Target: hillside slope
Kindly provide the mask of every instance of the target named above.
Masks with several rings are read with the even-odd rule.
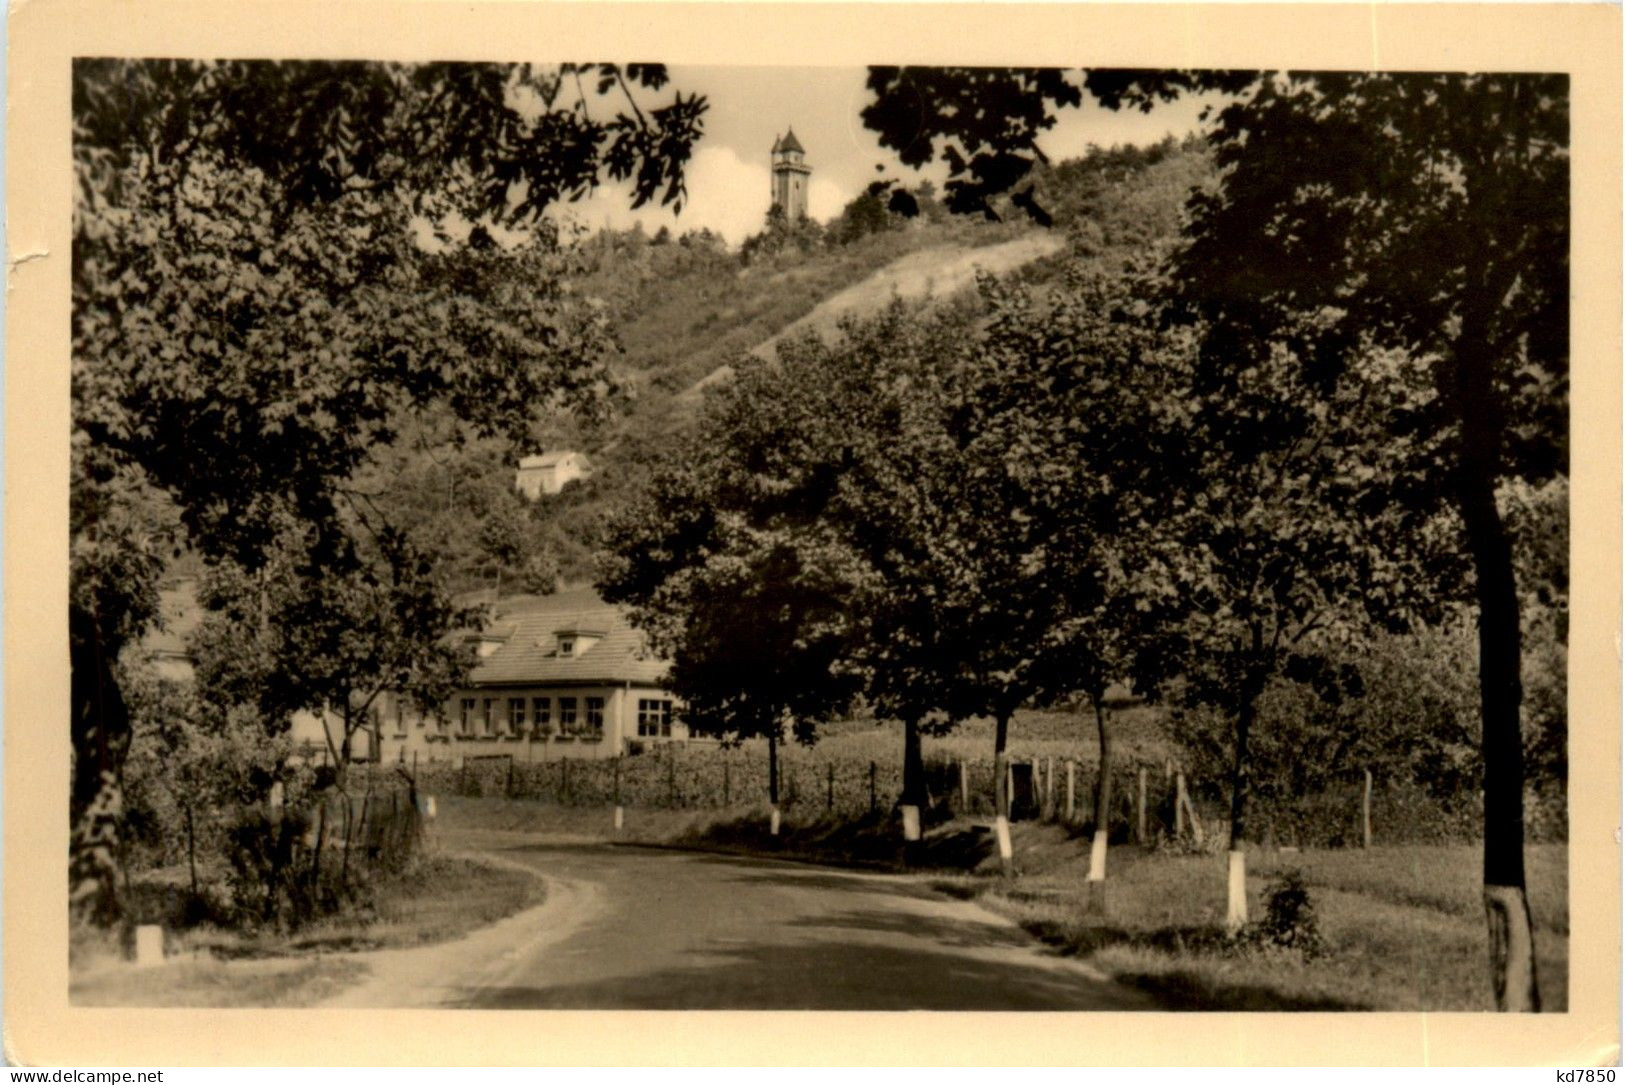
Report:
[[[844,317],[871,314],[893,298],[944,300],[971,290],[977,269],[1034,282],[1055,282],[1076,262],[1114,263],[1152,253],[1178,235],[1188,194],[1213,178],[1210,160],[1200,144],[1166,142],[1151,148],[1103,150],[1040,170],[1036,188],[1056,222],[1046,231],[1017,216],[998,223],[931,213],[911,220],[890,219],[872,232],[852,237],[830,228],[813,228],[810,243],[732,251],[705,231],[650,237],[639,231],[602,232],[577,244],[583,270],[572,288],[602,308],[621,348],[611,367],[622,394],[611,417],[590,423],[567,417],[547,419],[538,430],[537,444],[586,452],[595,475],[531,505],[513,495],[513,467],[520,456],[540,450],[491,441],[452,439],[457,427],[447,416],[413,420],[378,471],[379,501],[437,555],[457,588],[514,589],[523,572],[515,555],[545,551],[569,584],[588,580],[604,526],[616,509],[645,485],[654,465],[695,422],[706,389],[726,380],[732,365],[748,354],[767,356],[785,337],[808,332],[829,337]]]
[[[932,246],[902,256],[860,281],[823,299],[812,310],[750,349],[749,354],[767,358],[781,339],[811,333],[826,338],[835,335],[843,318],[871,315],[894,298],[910,301],[943,300],[973,286],[978,272],[1002,276],[1066,248],[1065,236],[1051,232],[1032,232],[992,245],[972,246],[961,243]],[[706,389],[727,379],[732,373],[732,364],[723,364],[680,393],[677,400],[686,404],[697,403]]]

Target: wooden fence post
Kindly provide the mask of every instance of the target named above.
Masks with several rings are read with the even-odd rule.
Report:
[[[1014,778],[1013,767],[1014,762],[1013,759],[1006,762],[1006,768],[1005,793],[1012,810],[1014,803],[1014,786],[1013,782]]]
[[[1147,840],[1147,771],[1143,765],[1138,771],[1137,818],[1137,842],[1143,845]]]
[[[624,810],[621,799],[621,756],[618,752],[614,759],[612,774],[613,800],[614,804],[613,819],[614,829],[618,832],[624,827]]]
[[[1371,770],[1367,767],[1364,772],[1362,803],[1363,848],[1368,849],[1372,846],[1371,805],[1373,781]]]
[[[1053,818],[1055,813],[1054,793],[1055,789],[1055,767],[1054,758],[1052,755],[1045,758],[1045,772],[1043,808],[1046,816]]]
[[[1184,773],[1181,771],[1176,774],[1176,832],[1183,833],[1183,821],[1188,817],[1194,842],[1199,847],[1203,844],[1204,836],[1202,827],[1193,805],[1189,798],[1185,783]]]
[[[348,793],[340,792],[343,803],[343,854],[341,860],[339,876],[339,884],[341,892],[347,885],[347,876],[351,846],[351,834],[353,818],[353,811]]]
[[[1076,764],[1075,760],[1068,758],[1066,765],[1066,784],[1065,819],[1069,824],[1075,821],[1075,776]]]
[[[968,773],[965,760],[960,757],[958,764],[960,800],[961,813],[968,812],[970,806],[969,801]]]
[[[368,853],[366,832],[367,827],[370,802],[373,794],[371,778],[369,778],[368,787],[364,797],[356,835],[363,849],[363,859],[367,858]]]
[[[318,804],[318,824],[313,851],[311,881],[312,886],[319,889],[321,854],[325,840],[327,802],[324,797]]]
[[[510,799],[514,798],[514,760],[511,754],[508,756],[507,773],[505,788],[505,797]]]
[[[1185,791],[1183,771],[1175,774],[1175,840],[1183,839],[1184,831]]]

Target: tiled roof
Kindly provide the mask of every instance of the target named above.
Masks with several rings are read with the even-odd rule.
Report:
[[[538,455],[527,456],[521,459],[519,465],[521,469],[543,468],[556,466],[566,459],[579,454],[572,450],[551,450]]]
[[[476,665],[470,679],[476,685],[546,684],[560,682],[590,682],[658,684],[666,675],[667,663],[646,651],[643,634],[632,626],[621,609],[605,603],[591,589],[579,589],[509,603],[500,617],[513,630],[507,641]],[[563,657],[556,655],[557,634],[561,630],[602,631],[604,637],[573,656]]]

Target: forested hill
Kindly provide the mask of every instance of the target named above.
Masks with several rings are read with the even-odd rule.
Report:
[[[588,578],[601,527],[615,506],[646,477],[647,467],[693,419],[705,385],[726,379],[730,365],[747,352],[768,352],[779,336],[809,328],[828,335],[843,314],[875,309],[892,296],[939,299],[971,290],[975,268],[1043,281],[1075,259],[1115,260],[1140,254],[1177,234],[1189,190],[1212,177],[1208,157],[1200,144],[1168,141],[1153,147],[1104,150],[1043,169],[1034,189],[1054,221],[1046,230],[1009,207],[1002,223],[951,216],[926,186],[912,191],[919,213],[906,218],[889,210],[882,197],[862,195],[832,222],[795,228],[773,222],[736,252],[705,230],[650,236],[639,230],[600,233],[579,242],[584,274],[576,289],[602,304],[620,348],[613,367],[621,393],[609,417],[595,425],[560,418],[538,443],[584,451],[595,466],[593,477],[531,506],[513,493],[514,461],[530,451],[496,441],[475,441],[456,448],[434,421],[405,433],[376,481],[387,487],[382,502],[440,555],[450,576],[462,588],[532,589],[556,575],[569,583]]]

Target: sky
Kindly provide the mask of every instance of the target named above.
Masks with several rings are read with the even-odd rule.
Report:
[[[702,136],[687,169],[688,202],[678,217],[666,209],[647,207],[633,213],[625,187],[607,187],[572,209],[573,217],[591,229],[604,225],[625,229],[639,220],[651,234],[665,224],[675,233],[707,226],[734,245],[760,230],[770,204],[769,153],[775,139],[792,126],[812,168],[809,189],[809,215],[820,222],[833,217],[870,182],[881,176],[897,177],[910,184],[927,176],[939,185],[945,175],[940,165],[921,173],[903,167],[862,125],[859,114],[869,100],[864,68],[718,66],[714,67],[671,66],[671,88],[705,95],[709,102]],[[1153,143],[1169,133],[1180,136],[1197,128],[1201,102],[1181,99],[1144,114],[1135,111],[1112,113],[1087,100],[1082,108],[1065,110],[1039,145],[1054,161],[1081,155],[1090,144]]]

